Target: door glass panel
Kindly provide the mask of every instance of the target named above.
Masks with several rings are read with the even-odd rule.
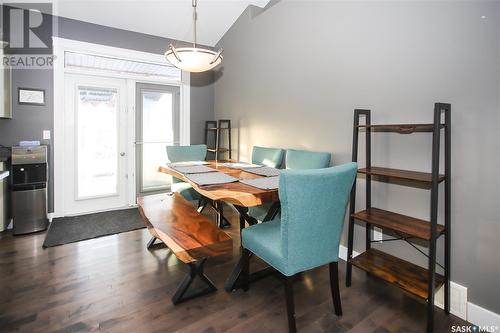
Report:
[[[77,90],[77,114],[76,125],[77,147],[77,199],[114,195],[118,195],[118,118],[119,114],[118,93],[116,89],[112,89],[95,87],[79,86]]]
[[[175,127],[174,110],[174,97],[171,92],[153,91],[141,90],[142,108],[142,187],[139,192],[155,191],[167,188],[171,182],[171,178],[165,174],[158,172],[158,167],[166,162],[166,145],[174,143],[174,131]]]

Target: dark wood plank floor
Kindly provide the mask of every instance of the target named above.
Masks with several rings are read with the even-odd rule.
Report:
[[[84,332],[95,331],[120,332],[287,332],[283,286],[277,279],[270,277],[254,283],[248,292],[225,293],[223,283],[239,256],[239,241],[236,214],[229,214],[234,226],[229,231],[235,238],[234,252],[211,260],[206,263],[206,273],[220,289],[217,293],[173,306],[170,299],[187,269],[161,245],[151,252],[145,248],[150,237],[145,229],[42,250],[45,233],[14,238],[9,232],[0,234],[0,332]],[[344,288],[345,262],[340,262],[341,294],[344,316],[339,318],[334,315],[328,284],[328,271],[326,266],[306,273],[294,284],[296,303],[297,325],[299,332],[425,332],[425,307],[422,302],[385,283],[378,281],[355,269],[352,288]],[[451,325],[464,324],[462,320],[436,309],[436,332],[450,332]]]

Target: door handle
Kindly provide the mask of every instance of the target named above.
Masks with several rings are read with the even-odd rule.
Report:
[[[125,152],[121,152],[120,155],[120,156],[124,157],[122,156],[125,156]]]

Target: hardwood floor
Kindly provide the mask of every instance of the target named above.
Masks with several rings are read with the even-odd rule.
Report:
[[[205,267],[206,274],[218,286],[219,292],[173,306],[170,300],[187,268],[160,245],[150,252],[145,248],[150,236],[146,229],[45,249],[41,249],[45,233],[14,238],[10,233],[0,233],[0,332],[87,332],[91,331],[126,332],[287,332],[287,324],[284,288],[278,279],[271,277],[255,282],[247,293],[241,291],[225,293],[223,283],[239,256],[239,241],[238,222],[235,214],[227,214],[233,225],[229,232],[234,240],[233,252],[208,261]],[[339,263],[343,317],[335,317],[328,283],[328,266],[305,273],[294,284],[297,326],[298,332],[425,332],[425,307],[422,302],[385,283],[370,277],[354,268],[352,288],[345,288],[345,261]],[[451,315],[446,317],[442,310],[436,309],[436,332],[450,332],[451,325],[465,325],[463,321]],[[250,267],[255,268],[259,263],[253,258]]]

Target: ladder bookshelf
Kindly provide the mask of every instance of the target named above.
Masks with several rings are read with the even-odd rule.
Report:
[[[358,140],[360,129],[364,129],[366,142],[366,167],[358,170],[358,174],[364,174],[366,178],[366,209],[361,211],[356,211],[356,183],[353,187],[350,197],[350,210],[348,230],[348,257],[346,275],[346,286],[350,287],[352,276],[352,265],[390,283],[427,302],[427,332],[432,332],[434,327],[434,298],[436,290],[444,284],[444,311],[449,315],[450,305],[450,238],[451,218],[450,214],[451,184],[450,174],[451,168],[451,104],[434,103],[434,122],[427,124],[401,124],[375,125],[371,124],[371,110],[355,109],[354,114],[352,161],[358,162]],[[432,133],[432,172],[428,173],[371,166],[371,137],[373,132],[381,132],[407,134],[418,132]],[[430,190],[430,220],[426,221],[408,216],[373,207],[371,203],[371,187],[372,177],[377,181],[398,180],[409,186],[424,188]],[[371,248],[373,226],[390,231],[397,236],[394,240],[405,241],[428,257],[428,267],[424,268],[377,249]],[[353,258],[354,226],[356,220],[365,225],[365,252]],[[439,185],[444,181],[444,225],[438,224],[438,199]],[[444,236],[444,265],[436,263],[436,243],[439,236]],[[444,130],[444,174],[439,174],[441,140],[442,130]],[[411,243],[411,239],[419,239],[427,242],[429,250],[427,255]],[[444,275],[436,273],[436,264],[444,269]],[[364,116],[364,124],[359,123]]]
[[[227,153],[229,161],[232,157],[231,138],[231,120],[220,120],[216,121],[214,120],[212,121],[205,121],[205,143],[207,146],[207,151],[214,154],[215,158],[214,159],[218,162],[220,154]],[[222,134],[226,134],[227,147],[221,147]],[[212,141],[209,139],[212,133]]]

